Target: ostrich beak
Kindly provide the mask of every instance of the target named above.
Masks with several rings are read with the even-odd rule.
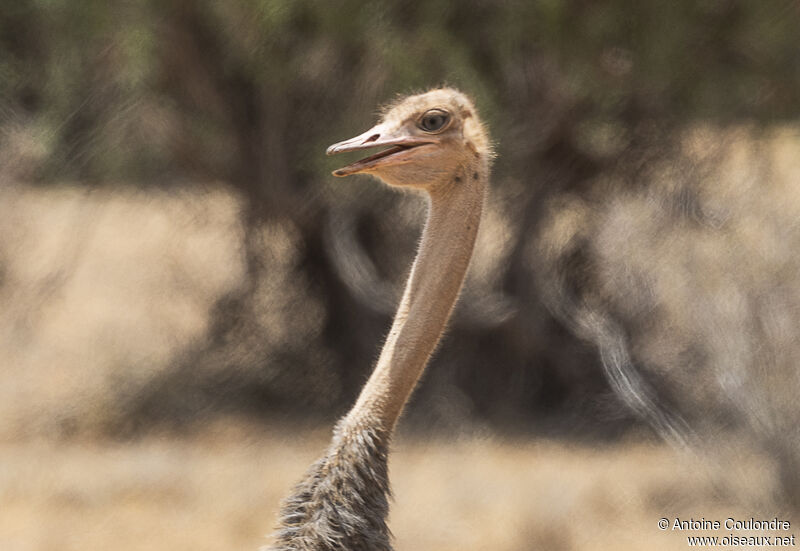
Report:
[[[382,123],[353,138],[332,145],[326,150],[327,155],[333,155],[353,151],[385,146],[389,147],[372,155],[341,168],[333,172],[333,176],[342,177],[361,172],[367,172],[373,170],[377,167],[407,162],[411,155],[408,151],[421,146],[436,143],[435,138],[414,136],[404,127],[392,129]]]

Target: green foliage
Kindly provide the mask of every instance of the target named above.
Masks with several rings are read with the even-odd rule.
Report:
[[[211,151],[216,143],[239,140],[236,127],[274,125],[270,107],[334,111],[300,120],[306,124],[321,120],[312,133],[333,136],[366,111],[362,108],[398,93],[448,82],[478,95],[491,120],[500,122],[500,139],[511,121],[526,120],[523,112],[552,97],[592,119],[633,121],[651,118],[684,121],[701,118],[722,120],[794,118],[800,102],[796,5],[789,2],[686,1],[664,2],[485,1],[461,5],[450,1],[365,3],[354,1],[162,2],[26,1],[6,3],[0,12],[0,89],[7,119],[20,115],[37,121],[43,140],[53,145],[53,155],[38,172],[40,178],[151,178],[161,173],[208,172],[227,178],[234,174],[243,156]],[[184,166],[186,155],[207,157],[207,166]],[[159,130],[168,134],[154,147],[150,135]],[[250,87],[248,101],[231,88]],[[302,149],[319,143],[289,143],[285,147]],[[189,152],[169,142],[179,138]],[[236,109],[256,110],[250,118]],[[251,101],[247,108],[229,103]],[[229,146],[240,151],[244,143]]]
[[[546,199],[559,192],[584,193],[634,148],[670,142],[676,130],[702,120],[720,123],[792,121],[800,110],[800,15],[796,2],[725,0],[659,2],[551,0],[383,2],[300,0],[153,0],[134,2],[87,0],[13,0],[0,7],[0,157],[10,175],[47,184],[73,180],[85,184],[162,186],[220,181],[230,185],[243,200],[248,282],[219,304],[208,345],[194,357],[228,358],[231,354],[206,354],[209,348],[245,338],[235,333],[270,262],[258,255],[258,228],[268,223],[296,237],[299,259],[293,275],[310,303],[323,303],[322,335],[303,335],[287,350],[251,351],[248,367],[262,379],[245,381],[258,403],[298,402],[299,395],[283,396],[297,379],[320,380],[321,369],[343,389],[315,399],[338,408],[363,380],[364,359],[372,357],[386,319],[353,300],[327,252],[332,212],[348,216],[362,245],[381,273],[398,273],[393,245],[414,242],[414,230],[381,220],[389,208],[372,188],[354,181],[330,194],[328,172],[337,164],[322,155],[327,145],[361,131],[374,121],[374,107],[399,94],[447,83],[473,94],[498,146],[497,187],[510,205],[515,231],[509,265],[497,280],[520,299],[520,318],[478,340],[463,331],[453,330],[466,352],[451,362],[464,367],[447,375],[476,396],[477,411],[491,406],[531,408],[531,392],[547,398],[542,407],[557,407],[576,380],[593,379],[600,371],[583,369],[589,356],[564,358],[559,351],[578,347],[548,315],[531,288],[523,237],[537,229]],[[489,383],[477,373],[490,360],[502,365]],[[507,380],[522,380],[518,394],[507,398]]]

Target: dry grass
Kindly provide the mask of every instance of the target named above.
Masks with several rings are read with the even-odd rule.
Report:
[[[0,185],[0,343],[0,435],[60,430],[66,422],[88,426],[106,421],[115,409],[115,388],[135,388],[169,367],[174,355],[204,337],[213,301],[238,283],[243,269],[239,238],[238,202],[231,193],[218,186],[190,191],[140,191],[132,189],[87,189],[71,185],[47,188]]]
[[[737,473],[713,474],[700,459],[682,456],[666,447],[638,443],[604,447],[575,446],[543,441],[500,441],[473,437],[445,442],[399,438],[390,463],[395,497],[391,521],[398,549],[443,550],[615,549],[686,549],[685,535],[657,530],[656,523],[662,517],[749,518],[754,512],[740,501],[758,494],[765,475],[756,464],[736,459]],[[0,548],[6,551],[49,550],[189,550],[256,549],[267,541],[279,501],[326,444],[325,433],[273,431],[240,425],[218,425],[192,437],[152,437],[124,444],[105,441],[10,440],[2,444],[3,468],[0,475]]]

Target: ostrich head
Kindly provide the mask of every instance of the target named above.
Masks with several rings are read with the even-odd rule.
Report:
[[[332,145],[327,150],[327,155],[384,147],[381,151],[334,171],[334,175],[340,177],[358,173],[371,173],[391,186],[425,188],[429,190],[448,182],[458,181],[458,171],[480,159],[487,160],[491,157],[491,148],[486,132],[478,119],[472,102],[461,92],[446,87],[407,97],[385,109],[381,122],[358,136]]]

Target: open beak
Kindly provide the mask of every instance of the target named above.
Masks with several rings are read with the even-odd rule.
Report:
[[[433,138],[415,136],[411,135],[403,128],[393,130],[388,128],[383,124],[379,124],[359,136],[331,145],[326,152],[328,156],[353,151],[387,146],[389,147],[372,155],[334,171],[333,176],[342,177],[361,172],[369,171],[377,167],[407,162],[410,156],[409,151],[413,148],[436,142]]]

